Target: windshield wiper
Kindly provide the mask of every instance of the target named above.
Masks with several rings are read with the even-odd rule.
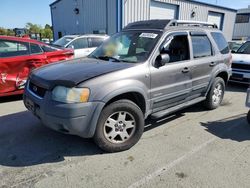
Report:
[[[95,58],[96,59],[106,60],[110,60],[110,59],[115,61],[116,62],[125,62],[125,61],[118,59],[114,57],[106,56],[96,56],[92,55],[91,57]]]

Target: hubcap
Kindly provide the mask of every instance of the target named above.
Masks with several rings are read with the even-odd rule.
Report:
[[[223,92],[222,86],[219,82],[215,87],[213,93],[212,99],[214,104],[216,105],[220,104],[222,98]]]
[[[123,143],[133,136],[133,135],[135,131],[136,124],[135,119],[130,113],[123,111],[118,111],[120,112],[116,112],[109,116],[105,122],[104,127],[104,135],[106,139],[112,143]]]

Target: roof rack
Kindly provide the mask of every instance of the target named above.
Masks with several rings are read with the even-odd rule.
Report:
[[[186,26],[190,26],[205,27],[218,28],[216,24],[211,23],[207,22],[194,21],[182,20],[174,20],[176,19],[170,20],[165,19],[161,19],[157,20],[147,20],[134,22],[127,25],[127,26],[123,28],[123,30],[140,29],[146,29],[163,30],[173,26],[179,26],[181,25]]]
[[[181,25],[186,26],[197,26],[201,27],[202,25],[202,27],[206,26],[204,27],[218,28],[218,26],[216,24],[209,22],[196,21],[188,20],[171,20],[171,22],[166,26],[177,26]]]

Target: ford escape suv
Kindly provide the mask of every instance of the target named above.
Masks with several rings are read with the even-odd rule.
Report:
[[[207,109],[214,109],[219,106],[223,98],[226,84],[231,74],[231,56],[228,45],[222,33],[212,24],[207,23],[170,20],[152,20],[132,23],[106,41],[90,55],[84,59],[77,59],[58,63],[34,70],[30,76],[25,89],[24,98],[24,105],[47,126],[63,133],[76,135],[86,138],[93,138],[97,145],[104,150],[110,152],[115,152],[128,149],[138,142],[144,130],[144,120],[148,117],[156,119],[186,107],[203,101]]]

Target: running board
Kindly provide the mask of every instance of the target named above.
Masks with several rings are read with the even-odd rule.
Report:
[[[194,99],[190,101],[188,101],[179,105],[169,108],[168,109],[153,113],[152,115],[151,113],[151,118],[153,119],[157,119],[170,114],[185,108],[187,107],[203,101],[207,98],[205,97],[200,97],[195,99]]]

